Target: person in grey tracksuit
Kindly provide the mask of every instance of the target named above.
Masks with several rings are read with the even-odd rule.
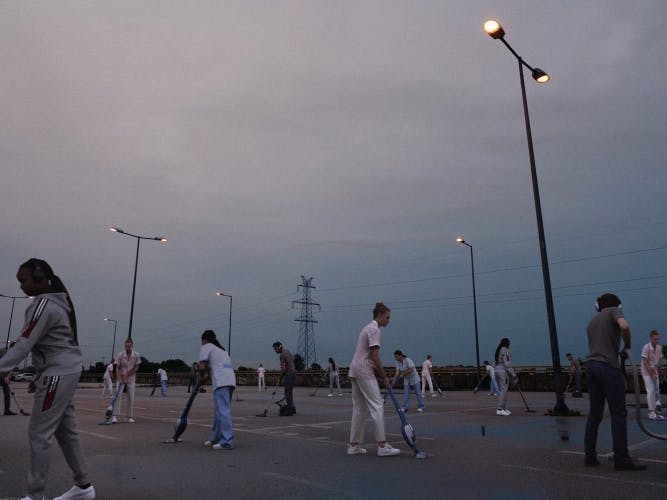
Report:
[[[38,259],[30,259],[19,267],[17,278],[24,293],[34,298],[24,313],[26,320],[16,344],[0,360],[0,376],[4,376],[31,352],[36,376],[29,389],[35,396],[29,425],[30,465],[27,482],[27,499],[43,499],[49,465],[51,443],[55,437],[73,474],[75,486],[67,492],[55,499],[95,499],[95,488],[89,483],[87,467],[76,427],[76,418],[73,403],[74,394],[83,366],[81,352],[78,345],[75,313],[72,302],[63,283],[46,261]]]
[[[495,374],[500,390],[498,402],[498,408],[495,414],[508,417],[511,413],[507,408],[506,402],[507,392],[510,382],[510,376],[512,384],[516,384],[518,379],[511,365],[511,354],[509,350],[510,342],[509,338],[502,338],[496,350],[495,355],[496,366],[495,367]]]

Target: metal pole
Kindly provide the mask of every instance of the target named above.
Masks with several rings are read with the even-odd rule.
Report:
[[[13,313],[15,302],[16,297],[11,297],[12,299],[12,303],[10,315],[9,323],[6,342],[5,345],[5,349],[9,348],[10,335],[13,316]]]
[[[117,322],[118,321],[114,320],[114,332],[113,337],[112,350],[111,361],[113,364],[115,351],[116,330],[117,326]]]
[[[569,409],[565,403],[561,377],[561,371],[560,358],[550,277],[540,197],[536,169],[527,101],[524,78],[523,62],[521,58],[517,57],[518,61],[522,96],[530,162],[532,183],[537,223],[545,295],[554,375],[554,385],[556,393],[557,401],[553,411],[557,414],[569,414]]]
[[[231,357],[231,330],[232,310],[232,303],[233,299],[231,295],[229,295],[230,300],[229,317],[228,341],[228,352]]]
[[[468,245],[470,249],[472,276],[473,305],[474,313],[475,342],[476,350],[477,378],[477,387],[480,383],[480,361],[479,352],[478,329],[477,309],[476,304],[476,294],[475,279],[474,262],[473,249],[472,245]]]
[[[132,336],[133,315],[135,296],[137,275],[138,261],[140,241],[142,238],[134,236],[137,240],[137,245],[135,261],[135,265],[134,274],[132,295],[131,304],[131,311],[130,315],[129,324],[128,338],[131,340]]]

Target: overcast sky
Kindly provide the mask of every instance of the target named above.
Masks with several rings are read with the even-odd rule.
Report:
[[[18,265],[33,256],[47,260],[69,288],[77,309],[80,339],[86,364],[111,358],[113,326],[105,317],[118,319],[117,353],[128,332],[136,240],[108,231],[110,225],[144,236],[165,236],[168,243],[141,242],[133,328],[136,350],[153,362],[173,358],[195,361],[202,331],[211,327],[226,347],[230,300],[214,295],[218,289],[233,295],[232,354],[235,364],[277,366],[271,345],[276,339],[297,352],[300,276],[314,277],[312,299],[322,305],[314,329],[318,362],[332,356],[347,367],[360,329],[370,320],[374,302],[383,301],[392,308],[392,319],[383,336],[382,359],[389,365],[397,347],[419,362],[432,353],[435,365],[474,364],[475,350],[469,249],[454,242],[460,234],[474,246],[481,359],[491,359],[500,337],[510,337],[515,365],[550,364],[551,355],[517,61],[505,47],[482,31],[483,20],[495,16],[506,30],[506,39],[527,62],[552,74],[546,86],[526,80],[561,353],[587,354],[585,330],[596,297],[607,290],[619,294],[639,348],[653,328],[665,333],[667,288],[667,189],[666,8],[664,0],[622,1],[240,1],[0,2],[0,157],[2,162],[0,294],[21,295],[15,277]],[[19,335],[27,300],[17,299],[11,337]],[[0,326],[9,322],[11,300],[0,299]]]

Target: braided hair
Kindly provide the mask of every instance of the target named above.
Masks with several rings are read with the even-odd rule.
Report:
[[[211,343],[223,350],[225,350],[220,343],[219,343],[213,330],[207,330],[202,333],[201,338],[201,339],[206,341],[207,343]]]
[[[50,293],[65,293],[67,301],[70,307],[70,311],[68,313],[74,344],[78,346],[78,336],[76,315],[74,306],[69,293],[61,279],[56,275],[50,265],[44,260],[35,258],[31,258],[19,266],[19,269],[26,269],[30,270],[33,280],[40,282],[47,279]]]

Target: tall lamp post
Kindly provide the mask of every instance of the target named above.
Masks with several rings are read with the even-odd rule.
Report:
[[[111,363],[113,363],[114,359],[115,350],[116,332],[117,324],[117,320],[109,318],[104,318],[104,321],[114,322],[114,329],[112,347]]]
[[[161,237],[147,237],[130,233],[123,230],[117,227],[109,227],[110,231],[129,236],[134,238],[137,240],[134,275],[131,304],[131,309],[129,323],[128,338],[132,339],[133,314],[135,297],[137,273],[140,242],[142,240],[153,240],[162,242],[166,242],[168,239]]]
[[[216,292],[216,296],[228,297],[230,300],[229,312],[228,335],[228,353],[231,357],[231,331],[232,309],[232,303],[233,299],[232,295],[223,293],[224,292]]]
[[[569,413],[569,409],[565,403],[564,394],[561,377],[561,368],[554,309],[549,270],[546,244],[535,161],[524,79],[524,66],[530,70],[533,79],[539,83],[547,83],[551,77],[544,71],[539,68],[528,65],[515,51],[505,39],[505,32],[497,20],[486,20],[483,26],[484,30],[494,39],[499,39],[518,60],[520,81],[530,165],[538,232],[544,286],[554,375],[554,383],[557,401],[553,410],[554,414],[563,415]]]
[[[472,245],[465,241],[465,239],[461,237],[457,237],[455,242],[469,247],[470,251],[472,278],[473,307],[474,317],[474,327],[475,339],[476,355],[477,377],[477,386],[479,386],[481,378],[480,377],[480,360],[479,353],[478,330],[477,310],[476,303],[476,295],[475,278],[473,249]]]
[[[10,336],[15,301],[18,298],[24,299],[29,297],[25,296],[9,296],[4,294],[0,294],[0,297],[9,298],[7,299],[12,299],[12,303],[11,308],[9,323],[7,335],[5,346],[6,349],[9,348]]]

